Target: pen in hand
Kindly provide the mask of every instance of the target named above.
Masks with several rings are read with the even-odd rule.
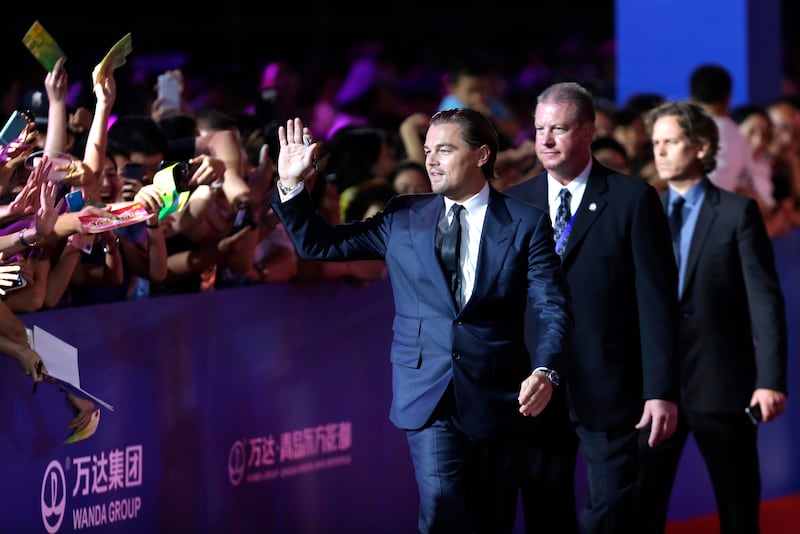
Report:
[[[43,360],[39,360],[39,361],[36,368],[37,375],[41,375],[43,367]],[[35,394],[37,389],[38,383],[39,382],[34,382],[33,387],[33,394]]]

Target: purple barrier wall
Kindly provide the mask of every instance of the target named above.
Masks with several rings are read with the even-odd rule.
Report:
[[[102,410],[97,434],[81,442],[63,445],[70,414],[58,389],[42,383],[35,396],[13,360],[0,357],[0,473],[3,483],[0,511],[0,532],[204,532],[274,532],[315,533],[337,531],[399,533],[415,532],[417,493],[404,435],[389,422],[390,382],[389,350],[393,304],[388,280],[360,289],[337,283],[314,285],[264,285],[193,295],[43,312],[20,316],[29,327],[37,325],[78,348],[82,387],[114,405],[114,412]],[[800,459],[793,447],[800,431],[797,330],[799,274],[793,265],[800,256],[800,231],[775,241],[790,320],[790,397],[786,415],[759,430],[764,498],[800,492]],[[680,467],[670,510],[671,520],[714,512],[715,508],[706,472],[691,441]],[[579,503],[585,488],[583,464],[579,463],[577,482]],[[522,532],[520,519],[514,532]]]
[[[38,313],[22,317],[28,326],[37,325],[78,348],[82,387],[114,405],[114,412],[102,410],[98,432],[83,442],[63,444],[70,414],[56,388],[43,383],[34,397],[12,359],[2,358],[0,472],[5,483],[0,502],[0,532],[68,532],[89,529],[94,532],[322,532],[347,528],[356,532],[413,532],[416,522],[416,489],[404,435],[387,420],[390,397],[389,348],[392,312],[388,281],[362,290],[335,284],[308,287],[289,285],[252,287],[195,295]]]

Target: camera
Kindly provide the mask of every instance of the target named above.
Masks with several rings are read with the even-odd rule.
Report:
[[[179,161],[177,162],[162,162],[159,171],[155,174],[166,173],[171,173],[172,180],[174,181],[176,192],[190,191],[189,182],[197,167],[191,165],[185,161]]]

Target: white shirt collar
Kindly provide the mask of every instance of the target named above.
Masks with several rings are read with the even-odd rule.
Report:
[[[548,202],[550,206],[557,202],[558,196],[560,191],[564,186],[568,189],[574,199],[577,196],[583,196],[577,194],[582,192],[587,182],[592,166],[592,159],[590,158],[588,163],[584,169],[565,186],[559,182],[548,173],[547,175],[548,187]]]
[[[489,195],[489,183],[487,181],[479,192],[461,204],[466,208],[468,214],[472,214],[484,208],[488,205]],[[448,197],[444,197],[445,207],[445,212],[449,215],[452,205],[457,203]]]

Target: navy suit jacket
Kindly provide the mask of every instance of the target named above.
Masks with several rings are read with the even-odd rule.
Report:
[[[701,205],[686,261],[684,288],[680,301],[681,403],[692,410],[710,413],[740,413],[749,404],[754,388],[766,388],[787,392],[787,332],[784,301],[775,266],[773,249],[756,202],[748,197],[721,190],[708,181],[704,199]],[[669,194],[664,193],[662,199],[665,212]]]
[[[668,224],[656,190],[641,179],[617,173],[594,161],[563,255],[563,267],[569,288],[575,322],[572,349],[566,361],[567,400],[573,414],[590,431],[632,430],[641,416],[644,399],[678,400],[678,362],[676,350],[677,324],[677,275]],[[505,190],[507,194],[518,197],[543,209],[549,209],[546,172]]]
[[[459,422],[468,436],[483,437],[521,421],[517,399],[522,381],[539,365],[561,371],[563,354],[572,323],[565,286],[554,249],[551,221],[543,211],[491,189],[480,245],[473,293],[459,313],[435,249],[437,225],[445,204],[441,195],[433,194],[396,196],[380,213],[366,221],[336,226],[327,225],[316,213],[306,193],[282,203],[276,193],[271,203],[302,257],[325,260],[385,259],[392,286],[395,308],[391,353],[393,396],[389,419],[401,429],[418,429],[424,426],[452,381]],[[540,317],[541,333],[535,351],[528,352],[525,345],[524,315],[529,307]]]

